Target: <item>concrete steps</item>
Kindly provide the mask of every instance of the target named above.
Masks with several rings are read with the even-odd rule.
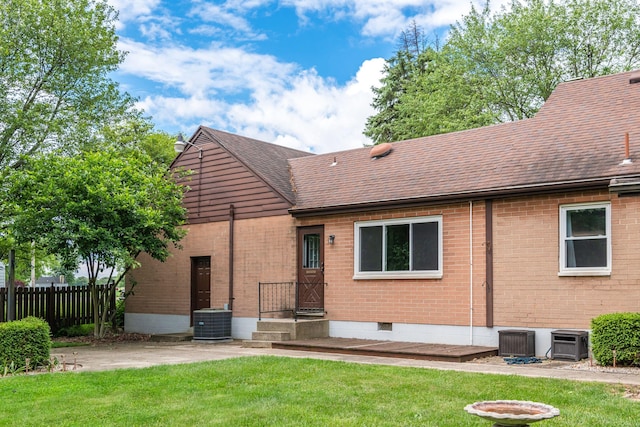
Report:
[[[244,340],[242,344],[243,349],[244,348],[272,348],[272,341],[249,340]]]
[[[182,333],[160,334],[155,334],[150,336],[150,341],[155,342],[176,342],[191,341],[193,338],[193,332],[186,332]]]
[[[252,333],[252,340],[263,341],[286,341],[291,340],[290,332],[274,331],[257,331]]]
[[[252,339],[243,342],[243,347],[250,348],[270,348],[272,342],[281,342],[299,339],[325,338],[329,336],[329,324],[327,319],[300,319],[296,321],[293,319],[266,319],[257,322],[257,331],[252,333]]]

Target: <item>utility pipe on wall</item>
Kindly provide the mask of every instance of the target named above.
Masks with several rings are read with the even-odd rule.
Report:
[[[485,290],[486,312],[486,327],[491,328],[494,326],[493,315],[493,247],[493,205],[492,200],[486,200],[485,203],[485,265]]]
[[[470,281],[469,279],[470,293],[470,345],[473,345],[473,313],[474,309],[473,300],[473,201],[469,201],[469,243],[470,247],[469,251],[470,265]]]
[[[230,203],[229,214],[229,298],[228,309],[231,310],[233,309],[233,302],[234,298],[233,294],[234,282],[233,284],[234,276],[233,272],[234,266],[234,260],[233,256],[234,248],[234,222],[235,212],[234,205]]]

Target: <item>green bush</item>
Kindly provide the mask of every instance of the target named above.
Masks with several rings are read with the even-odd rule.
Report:
[[[55,335],[58,337],[76,337],[93,335],[94,331],[94,325],[92,322],[91,324],[75,325],[63,328],[60,329]]]
[[[118,299],[116,302],[116,307],[114,320],[113,324],[116,330],[118,330],[124,328],[125,310],[125,300],[123,299]]]
[[[616,365],[621,365],[625,366],[634,365],[640,365],[640,313],[614,313],[598,316],[591,321],[592,334],[591,338],[593,355],[600,364],[610,366],[614,364],[614,357]]]
[[[33,317],[28,317],[18,321],[0,323],[0,366],[3,371],[7,368],[11,367],[13,369],[26,367],[26,359],[29,358],[29,367],[45,366],[49,362],[51,342],[49,325],[44,320]]]

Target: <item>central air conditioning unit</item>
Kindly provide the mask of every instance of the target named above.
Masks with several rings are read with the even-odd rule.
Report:
[[[535,331],[525,330],[499,330],[499,356],[535,357]]]
[[[232,310],[216,309],[201,309],[193,312],[194,326],[194,340],[221,340],[232,339],[231,330],[232,314]]]

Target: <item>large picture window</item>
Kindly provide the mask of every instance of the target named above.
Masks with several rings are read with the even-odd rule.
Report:
[[[438,216],[384,221],[355,222],[354,279],[385,278],[442,278],[442,217]]]
[[[611,271],[611,228],[610,203],[598,203],[596,204],[566,205],[560,207],[560,275],[608,275]]]

